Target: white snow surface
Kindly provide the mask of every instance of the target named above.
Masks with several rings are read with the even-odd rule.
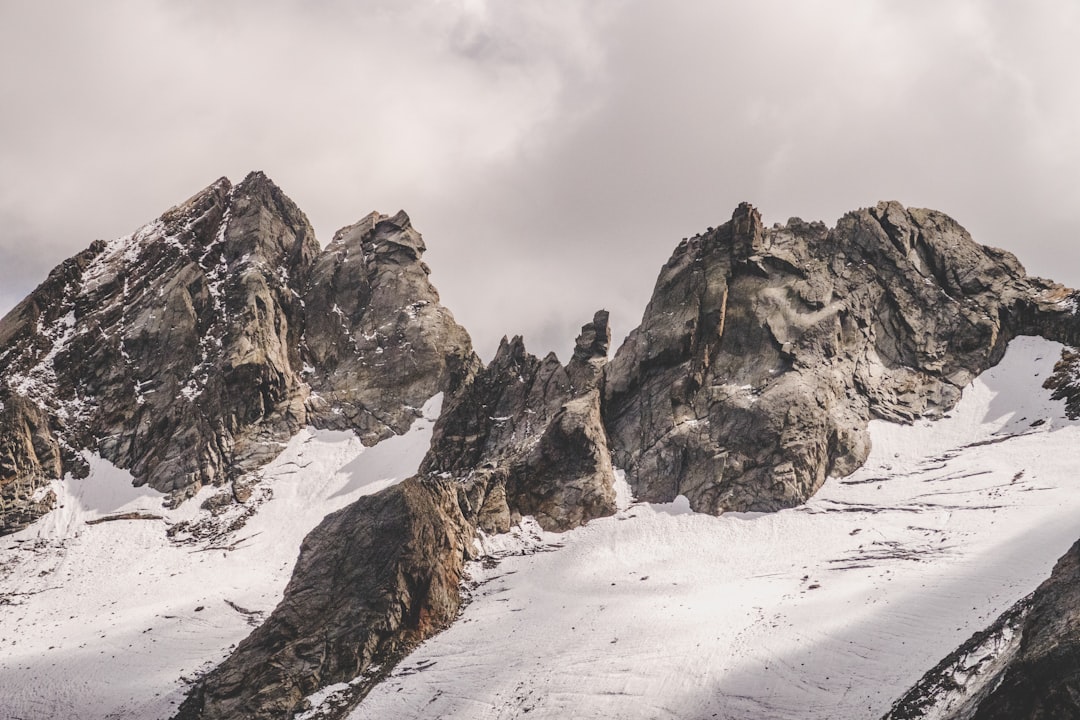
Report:
[[[1056,559],[1080,536],[1080,474],[1074,449],[1080,442],[1080,424],[1069,421],[1041,386],[1062,347],[1037,338],[1013,340],[1004,361],[965,389],[961,403],[944,419],[904,426],[872,422],[873,451],[864,467],[846,479],[831,478],[806,506],[771,514],[731,514],[715,517],[690,512],[684,497],[670,505],[638,504],[567,534],[545,534],[533,525],[516,531],[520,544],[482,542],[482,549],[501,559],[494,567],[471,564],[472,579],[480,583],[461,618],[449,629],[423,644],[359,705],[350,720],[422,718],[618,718],[833,719],[878,718],[928,669],[1047,578]]]
[[[413,474],[429,445],[432,427],[441,405],[441,393],[430,400],[409,432],[366,449],[352,432],[303,430],[290,440],[279,456],[262,470],[263,484],[273,494],[230,542],[235,550],[175,544],[166,537],[167,525],[204,514],[198,505],[217,489],[209,488],[173,511],[162,508],[162,495],[148,488],[133,488],[131,475],[90,454],[91,473],[84,481],[67,478],[53,484],[59,507],[29,529],[0,539],[0,718],[100,720],[168,718],[182,699],[189,679],[219,663],[279,601],[294,565],[302,538],[329,513]],[[102,517],[131,512],[158,515],[162,518],[86,523]]]

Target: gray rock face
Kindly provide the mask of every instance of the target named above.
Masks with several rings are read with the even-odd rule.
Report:
[[[304,299],[307,310],[302,350],[309,369],[305,377],[312,390],[307,405],[308,414],[319,427],[354,429],[368,444],[408,430],[424,400],[445,389],[457,387],[479,367],[468,336],[439,301],[438,294],[428,280],[429,269],[421,259],[426,246],[403,211],[392,217],[372,213],[353,226],[340,230],[315,264]]]
[[[465,560],[475,558],[476,531],[505,532],[517,515],[532,514],[548,530],[566,530],[615,511],[614,479],[600,413],[598,382],[610,337],[605,312],[583,328],[575,356],[565,369],[552,354],[541,360],[526,352],[521,338],[504,340],[491,364],[477,372],[445,405],[420,474],[328,517],[307,539],[281,605],[223,664],[207,676],[189,697],[177,717],[183,720],[286,718],[301,709],[303,697],[324,686],[358,678],[377,666],[386,671],[417,643],[450,623],[459,611]],[[358,697],[375,677],[355,685]],[[576,386],[570,377],[584,378]]]
[[[234,483],[276,455],[282,442],[304,425],[355,429],[367,443],[406,430],[430,395],[459,385],[477,363],[467,334],[440,304],[420,257],[424,244],[403,213],[391,218],[373,214],[345,231],[322,253],[304,214],[264,175],[255,172],[234,187],[224,178],[132,235],[109,243],[99,242],[57,268],[39,288],[0,322],[0,372],[7,395],[36,404],[61,451],[61,465],[37,463],[25,453],[11,463],[22,468],[16,479],[5,478],[0,530],[18,529],[46,508],[27,499],[47,481],[79,468],[81,450],[93,450],[177,502],[206,486]]]
[[[180,720],[217,718],[233,720],[292,717],[307,695],[326,685],[355,678],[375,665],[390,667],[419,641],[444,627],[458,613],[464,559],[471,550],[472,532],[458,504],[453,482],[435,477],[414,477],[355,503],[327,517],[305,540],[283,600],[269,618],[236,648],[235,652],[195,688],[176,716]]]
[[[1044,388],[1052,390],[1051,398],[1055,400],[1064,400],[1066,405],[1066,414],[1071,419],[1080,418],[1080,353],[1074,348],[1066,347],[1062,352],[1062,357],[1055,365],[1054,372],[1044,383]]]
[[[1065,289],[1027,276],[1012,254],[974,244],[964,229],[941,213],[885,203],[845,215],[834,229],[793,219],[785,226],[763,227],[758,212],[744,203],[724,226],[682,242],[663,269],[640,327],[631,333],[608,367],[605,379],[604,416],[617,465],[624,468],[639,499],[666,502],[683,493],[698,512],[771,511],[803,502],[818,489],[828,474],[847,475],[863,463],[870,447],[865,425],[872,416],[902,422],[943,413],[957,402],[961,388],[978,373],[996,363],[1014,334],[1043,332],[1056,338],[1071,333],[1075,325],[1063,320]]]
[[[553,353],[540,360],[525,351],[521,337],[502,341],[494,359],[458,397],[453,398],[436,425],[431,449],[421,466],[421,472],[460,478],[471,507],[479,510],[481,530],[503,533],[509,529],[512,515],[533,515],[546,530],[564,531],[615,511],[614,477],[600,411],[599,383],[610,339],[607,312],[601,311],[583,328],[573,357],[564,369]]]
[[[35,404],[21,397],[0,394],[0,534],[14,531],[24,526],[52,508],[55,502],[55,493],[41,487],[41,479],[59,476],[62,466],[60,447],[49,426],[48,419]]]
[[[1080,589],[1080,541],[1058,561],[1051,576],[1034,594],[1030,611],[1024,621],[1019,649],[997,685],[972,716],[972,720],[1044,720],[1080,717]]]

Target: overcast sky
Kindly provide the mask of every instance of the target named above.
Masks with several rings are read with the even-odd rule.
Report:
[[[59,262],[95,240],[126,234],[225,174],[237,182],[250,170],[263,169],[306,211],[324,245],[336,230],[372,211],[407,210],[427,242],[433,282],[486,359],[502,334],[522,334],[533,352],[557,351],[564,360],[579,326],[598,308],[608,308],[618,340],[638,322],[660,266],[681,238],[726,221],[738,201],[752,201],[770,223],[796,216],[833,223],[846,211],[887,199],[949,212],[982,243],[1011,249],[1032,272],[1080,287],[1080,3],[1071,0],[1015,1],[908,0],[647,2],[630,0],[369,0],[158,1],[146,0],[0,0],[0,313],[9,310]]]

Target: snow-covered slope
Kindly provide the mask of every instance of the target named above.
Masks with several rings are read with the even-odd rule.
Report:
[[[189,533],[165,534],[183,522],[206,521],[209,514],[198,507],[213,489],[173,510],[162,509],[163,495],[145,487],[133,488],[130,474],[90,455],[91,474],[84,480],[66,479],[52,484],[58,498],[57,509],[31,528],[0,540],[0,718],[97,720],[128,718],[143,720],[169,717],[187,689],[187,681],[220,661],[280,599],[293,567],[302,538],[327,514],[414,473],[427,448],[442,395],[430,400],[409,432],[365,449],[352,432],[305,430],[293,437],[277,458],[263,469],[257,492],[265,499],[240,530],[211,538],[192,540]]]
[[[1060,354],[1060,344],[1019,337],[998,366],[978,377],[946,419],[906,426],[872,422],[873,452],[863,468],[845,480],[831,479],[806,506],[767,515],[729,514],[719,517],[690,513],[683,499],[671,505],[636,505],[563,536],[519,529],[519,544],[493,543],[489,549],[498,562],[475,563],[473,599],[456,625],[423,645],[363,701],[351,720],[386,718],[877,718],[930,666],[1038,585],[1080,533],[1080,475],[1073,449],[1080,440],[1080,424],[1068,420],[1041,384]]]

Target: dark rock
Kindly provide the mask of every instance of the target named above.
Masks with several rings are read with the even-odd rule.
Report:
[[[178,503],[205,485],[235,485],[229,497],[242,503],[251,493],[243,477],[274,457],[288,438],[304,425],[354,430],[369,444],[408,428],[432,394],[457,388],[478,366],[468,335],[441,305],[420,256],[425,246],[403,212],[391,218],[374,214],[340,233],[323,253],[305,216],[263,173],[253,173],[235,187],[223,178],[130,236],[109,243],[99,242],[55,269],[46,281],[0,322],[0,371],[9,395],[25,398],[41,410],[64,453],[61,466],[42,466],[11,485],[0,510],[0,531],[20,526],[45,506],[27,506],[32,489],[79,466],[81,449],[93,450]],[[11,462],[30,468],[35,461],[27,455]]]
[[[1001,615],[987,628],[976,633],[920,679],[912,688],[893,704],[882,720],[920,720],[931,717],[940,719],[955,718],[969,720],[975,709],[995,687],[1003,671],[1015,656],[1021,636],[1021,627],[1031,608],[1033,598],[1029,595]]]
[[[541,360],[526,352],[521,337],[503,341],[494,359],[446,401],[420,474],[328,517],[305,541],[285,597],[269,618],[193,690],[176,718],[183,720],[287,718],[299,710],[304,697],[329,684],[358,680],[355,692],[358,700],[376,676],[364,675],[377,665],[384,673],[417,643],[447,625],[458,613],[465,560],[475,559],[477,532],[507,532],[513,517],[531,513],[546,530],[566,530],[615,511],[614,479],[600,412],[600,393],[596,387],[607,345],[606,313],[598,313],[579,338],[580,357],[575,356],[582,384],[576,387],[553,354]]]
[[[1038,588],[1033,597],[1031,610],[1022,625],[1022,636],[1017,654],[990,695],[979,704],[971,720],[1043,720],[1080,717],[1080,541],[1057,562],[1051,577]]]
[[[21,529],[51,509],[55,502],[55,493],[46,488],[49,481],[61,474],[61,450],[44,414],[33,402],[21,397],[5,395],[0,391],[0,535]]]
[[[1051,720],[1080,717],[1080,541],[1057,562],[1051,576],[1034,593],[1003,614],[993,626],[977,634],[927,675],[896,704],[884,720],[911,720],[931,716],[948,720]],[[962,673],[951,673],[952,667],[967,649],[980,650],[995,633],[1000,634],[1005,627],[1011,639],[985,667],[971,668]],[[960,686],[952,678],[961,677],[965,684]],[[987,652],[976,652],[977,657],[987,656]]]
[[[697,511],[774,510],[802,503],[818,489],[828,474],[847,475],[861,465],[869,451],[868,420],[875,417],[901,422],[943,414],[957,402],[961,390],[974,376],[999,361],[1009,340],[1018,333],[1043,333],[1055,340],[1075,336],[1077,326],[1062,303],[1064,288],[1028,276],[1011,254],[977,245],[957,223],[940,213],[885,203],[845,215],[834,229],[793,219],[789,225],[765,229],[755,209],[741,204],[728,224],[680,244],[661,272],[641,326],[632,332],[605,370],[604,415],[615,459],[641,500],[666,502],[683,493]]]
[[[480,510],[485,520],[479,527],[489,532],[506,531],[510,514],[533,515],[545,530],[565,531],[597,517],[615,512],[614,476],[601,417],[599,383],[603,370],[610,334],[605,310],[582,328],[573,358],[564,369],[553,353],[541,360],[526,352],[521,337],[502,341],[494,359],[447,405],[435,427],[432,446],[421,467],[421,472],[457,477],[481,500],[469,500],[469,507]]]
[[[283,600],[269,618],[239,645],[231,657],[203,680],[178,711],[177,720],[209,719],[248,720],[292,717],[304,697],[327,685],[355,678],[374,664],[391,665],[420,641],[447,625],[456,616],[461,600],[459,589],[464,561],[472,541],[471,528],[459,509],[454,482],[434,477],[414,477],[328,516],[305,540]]]
[[[392,217],[372,213],[356,224],[339,231],[316,263],[305,298],[307,325],[302,350],[310,369],[307,380],[313,392],[307,403],[309,421],[321,427],[355,430],[366,443],[372,444],[391,435],[405,432],[416,418],[424,401],[440,391],[457,389],[476,369],[480,362],[472,352],[470,337],[453,319],[428,280],[428,268],[420,259],[426,247],[405,213],[401,212]]]
[[[1052,390],[1051,398],[1055,400],[1064,400],[1066,404],[1066,413],[1069,418],[1074,420],[1080,417],[1080,352],[1070,346],[1063,349],[1061,359],[1056,363],[1052,374],[1044,383],[1044,388]]]

